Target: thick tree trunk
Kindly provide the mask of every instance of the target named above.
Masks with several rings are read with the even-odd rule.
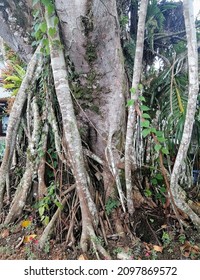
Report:
[[[32,17],[31,11],[32,5],[32,1],[28,0],[28,1],[9,0],[1,1],[0,12],[0,20],[1,24],[0,31],[0,35],[3,39],[11,48],[11,49],[17,53],[21,59],[27,62],[31,59],[32,55],[32,48],[30,42],[31,27]]]
[[[59,103],[62,116],[63,132],[67,146],[68,154],[70,163],[75,180],[76,184],[76,187],[79,198],[82,216],[82,226],[81,245],[83,252],[87,251],[88,242],[95,238],[95,234],[94,229],[98,224],[98,216],[97,212],[96,207],[91,197],[89,190],[89,186],[90,182],[88,179],[89,177],[85,168],[82,145],[80,135],[78,129],[72,101],[71,94],[68,81],[68,74],[67,70],[64,56],[62,48],[54,42],[60,42],[59,32],[57,28],[55,35],[52,36],[48,33],[50,48],[51,62],[53,73],[55,87],[57,98]],[[54,23],[53,16],[49,16],[46,10],[45,15],[47,23],[48,31],[50,28],[54,28]],[[104,252],[105,256],[108,256],[102,247],[97,249],[101,252]]]
[[[55,2],[58,14],[61,22],[64,40],[70,59],[73,63],[77,75],[80,92],[82,91],[82,99],[85,100],[82,105],[83,109],[79,111],[79,115],[83,121],[87,126],[89,136],[88,144],[93,153],[105,161],[103,176],[105,180],[104,185],[106,193],[106,197],[114,193],[114,182],[116,181],[120,198],[123,205],[123,197],[118,172],[116,165],[120,159],[120,153],[123,149],[125,130],[125,95],[127,90],[125,77],[123,56],[120,41],[120,30],[115,0],[108,1],[110,3],[96,0],[92,1],[88,0],[74,1],[66,0],[68,1],[56,0]],[[107,178],[115,178],[112,180],[107,180]]]

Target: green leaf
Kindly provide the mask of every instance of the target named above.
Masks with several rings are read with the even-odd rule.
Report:
[[[156,129],[155,128],[151,128],[151,132],[154,133],[156,133]]]
[[[45,209],[45,208],[46,207],[42,206],[38,209],[40,217],[42,217],[44,213]]]
[[[160,174],[158,174],[154,177],[158,180],[163,180],[163,176]]]
[[[54,6],[55,5],[51,4],[47,6],[47,11],[50,16],[54,11]],[[55,26],[55,21],[54,24]]]
[[[136,89],[135,88],[131,88],[130,91],[133,95],[134,94],[136,93]]]
[[[141,110],[144,111],[149,111],[151,109],[145,105],[141,105]]]
[[[141,122],[141,126],[144,127],[149,128],[150,127],[150,123],[149,120],[146,120]]]
[[[58,201],[54,201],[55,204],[58,208],[63,209],[63,205]]]
[[[156,152],[161,151],[159,150],[163,147],[159,144],[156,144],[154,147],[155,151],[158,151]]]
[[[141,84],[139,84],[138,87],[139,90],[142,90],[143,89],[143,85]]]
[[[156,178],[152,178],[154,179],[151,179],[151,183],[154,185],[157,185],[158,183]]]
[[[57,26],[59,22],[58,16],[57,18],[55,15],[54,20],[54,26]]]
[[[163,137],[157,137],[157,140],[161,143],[165,143],[166,141],[167,140]]]
[[[46,225],[46,227],[49,223],[49,216],[45,216],[44,220],[43,221],[44,225]]]
[[[49,42],[47,38],[45,38],[42,40],[42,44],[45,46],[49,46]]]
[[[169,153],[168,149],[163,147],[161,151],[163,152],[161,153],[168,155]]]
[[[143,115],[142,113],[142,118],[147,119],[151,119],[150,115],[146,113],[144,113]]]
[[[142,136],[145,137],[151,133],[151,129],[149,128],[145,129],[142,131]]]
[[[144,192],[145,196],[147,197],[151,197],[152,195],[152,194],[151,190],[146,188]]]
[[[9,76],[4,80],[7,81],[17,81],[21,82],[22,80],[22,79],[16,76]]]
[[[143,96],[139,96],[139,100],[142,101],[146,101],[145,97]]]
[[[3,85],[3,88],[8,89],[12,89],[16,87],[16,85],[14,84],[7,84]]]
[[[47,29],[47,25],[46,22],[42,22],[40,25],[40,30],[44,33],[46,33]]]
[[[49,34],[52,38],[56,33],[56,29],[51,27],[50,27],[48,31]]]
[[[161,194],[162,193],[166,193],[166,187],[164,186],[163,185],[160,189]]]
[[[128,107],[133,105],[134,104],[134,100],[132,99],[131,99],[127,101],[127,105],[125,106],[129,106]]]
[[[161,131],[156,131],[155,133],[157,137],[163,137],[163,132]]]
[[[40,29],[38,29],[35,33],[35,38],[36,40],[41,39],[41,34],[42,34]]]
[[[33,0],[32,5],[33,6],[34,6],[41,0]]]

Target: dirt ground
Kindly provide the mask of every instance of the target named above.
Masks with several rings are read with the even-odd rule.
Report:
[[[105,244],[104,240],[97,240],[102,243],[113,259],[117,259],[162,260],[171,260],[190,259],[195,260],[200,259],[200,235],[190,226],[182,233],[180,233],[180,228],[175,218],[171,217],[167,220],[162,214],[155,211],[141,210],[137,210],[132,220],[132,238],[127,234],[123,239],[114,234],[107,237],[108,245]],[[50,240],[45,243],[44,251],[38,250],[38,241],[39,237],[42,233],[42,227],[38,227],[33,221],[23,220],[8,227],[0,227],[0,260],[36,260],[40,259],[45,260],[61,260],[66,259],[70,260],[85,259],[97,259],[97,254],[91,247],[86,254],[82,253],[78,244],[71,245],[58,238],[58,232],[55,232]]]

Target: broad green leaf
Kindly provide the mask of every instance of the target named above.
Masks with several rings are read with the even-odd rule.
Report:
[[[157,137],[157,140],[161,143],[167,142],[165,141],[167,140],[163,137]]]
[[[59,21],[58,17],[55,16],[54,19],[54,26],[58,25]]]
[[[156,152],[161,151],[159,150],[163,147],[159,144],[156,144],[154,147],[155,151],[158,151]]]
[[[139,96],[139,100],[142,101],[146,101],[145,97],[143,96]]]
[[[156,133],[156,129],[155,128],[151,128],[151,132],[154,133]]]
[[[141,105],[141,110],[144,111],[149,111],[151,109],[145,105]]]
[[[49,223],[49,216],[45,216],[44,220],[43,221],[44,225],[46,225],[46,227]]]
[[[40,25],[40,29],[44,34],[47,30],[47,26],[46,22],[42,22]]]
[[[161,151],[163,152],[161,153],[168,155],[169,153],[168,149],[163,147]]]
[[[141,122],[141,126],[144,127],[149,128],[150,127],[150,123],[149,120],[146,120]]]
[[[151,129],[149,128],[145,129],[142,131],[142,136],[145,137],[151,133]]]
[[[54,11],[54,6],[55,5],[51,4],[47,6],[47,10],[49,15],[51,15]],[[54,24],[55,26],[55,21]]]
[[[54,201],[55,204],[58,208],[63,209],[63,205],[58,201]]]
[[[154,177],[158,180],[163,180],[163,178],[162,174],[158,174]]]
[[[161,194],[162,193],[165,193],[166,191],[166,187],[162,186],[160,189]]]
[[[56,33],[56,29],[51,27],[50,27],[48,31],[50,36],[53,37]]]
[[[143,85],[141,84],[139,84],[138,87],[139,90],[142,90],[143,89]]]
[[[147,119],[151,119],[150,115],[146,113],[144,113],[143,115],[142,113],[142,118]]]
[[[135,88],[131,88],[130,91],[132,94],[135,94],[136,90]]]
[[[134,100],[131,99],[127,101],[127,105],[125,106],[129,106],[128,107],[133,105],[134,104]]]
[[[154,179],[151,179],[151,183],[154,185],[158,185],[156,184],[158,183],[156,178],[152,178]]]
[[[42,44],[45,46],[48,46],[49,44],[49,42],[47,38],[45,38],[42,40]]]
[[[37,210],[39,211],[39,215],[42,216],[43,216],[45,209],[45,208],[46,207],[42,206]]]
[[[163,137],[163,132],[161,131],[156,131],[155,133],[157,137]]]
[[[152,195],[152,193],[150,189],[146,188],[144,191],[146,197],[151,197]]]

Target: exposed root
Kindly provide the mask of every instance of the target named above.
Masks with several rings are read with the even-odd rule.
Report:
[[[34,54],[28,66],[26,73],[14,102],[10,115],[6,138],[6,146],[4,155],[0,170],[0,212],[3,206],[3,202],[5,187],[6,177],[9,172],[10,167],[15,146],[15,143],[19,125],[20,123],[20,119],[24,104],[27,98],[27,90],[31,84],[33,84],[38,77],[38,73],[40,73],[41,69],[42,62],[40,50],[42,45],[40,44]]]
[[[51,220],[48,224],[43,232],[43,233],[39,240],[39,248],[42,249],[43,249],[45,244],[53,229],[54,225],[58,218],[62,210],[61,208],[58,208],[53,216]],[[65,195],[75,189],[75,185],[72,185],[70,188],[65,191]],[[62,201],[61,203],[63,207],[64,207],[67,201],[67,195]]]
[[[31,184],[32,180],[33,170],[30,163],[28,163],[24,174],[20,184],[15,194],[15,196],[12,202],[12,205],[7,216],[5,220],[5,224],[8,224],[14,221],[20,216],[25,205],[28,194]]]

